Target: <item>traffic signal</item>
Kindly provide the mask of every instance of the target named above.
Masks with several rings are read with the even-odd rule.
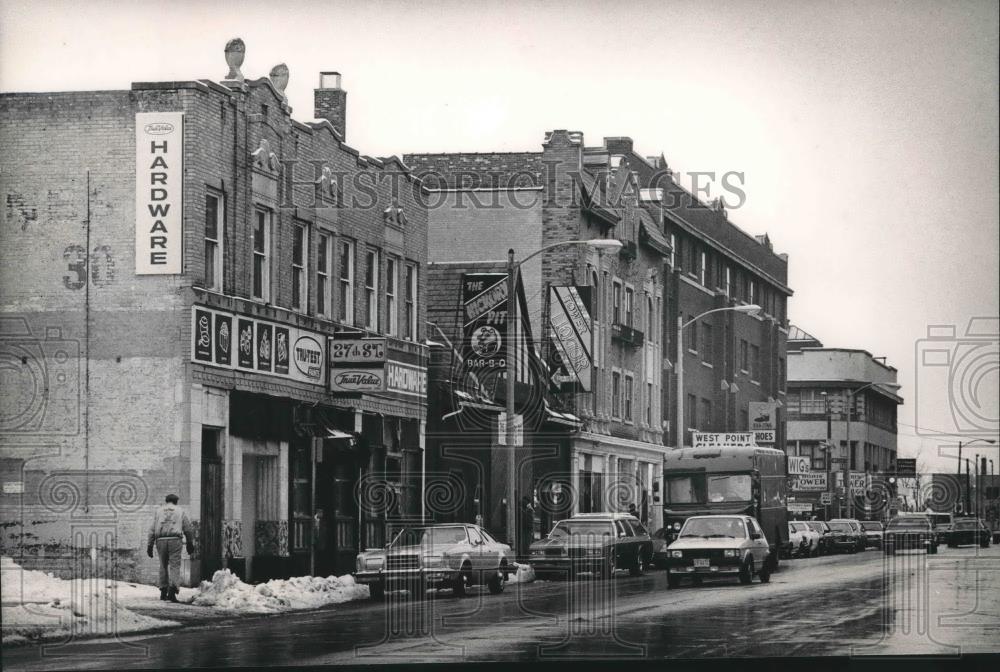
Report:
[[[894,498],[897,497],[897,487],[898,485],[896,476],[890,476],[888,479],[888,488],[892,497]]]

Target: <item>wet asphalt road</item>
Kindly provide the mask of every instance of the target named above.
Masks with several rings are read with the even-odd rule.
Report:
[[[943,549],[938,555],[902,554],[887,558],[875,549],[856,555],[785,561],[768,584],[741,585],[734,579],[708,579],[701,585],[668,590],[663,571],[632,578],[622,573],[612,580],[553,581],[511,586],[500,597],[483,592],[460,600],[442,590],[421,601],[400,592],[385,603],[356,602],[309,612],[259,617],[232,618],[190,625],[170,632],[115,641],[81,642],[60,647],[5,648],[2,667],[10,670],[193,667],[584,659],[714,658],[751,656],[890,655],[1000,652],[1000,547]]]

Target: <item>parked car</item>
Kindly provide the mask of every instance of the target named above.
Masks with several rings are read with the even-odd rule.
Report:
[[[792,553],[793,557],[813,557],[819,555],[819,548],[821,535],[810,527],[806,522],[792,521],[788,523],[789,538],[792,543]]]
[[[891,519],[887,525],[883,537],[883,549],[885,554],[890,555],[899,550],[925,550],[930,554],[936,554],[938,550],[938,542],[930,520],[927,516],[918,514],[897,515]]]
[[[954,516],[950,513],[934,512],[927,512],[917,515],[924,515],[928,518],[935,533],[937,544],[947,543],[947,536],[953,525],[955,520]]]
[[[861,521],[861,526],[866,539],[866,545],[869,547],[876,547],[881,548],[882,546],[884,529],[883,524],[879,521],[867,520],[869,521]]]
[[[833,541],[833,532],[826,521],[808,521],[806,524],[820,536],[819,541],[819,550],[821,555],[825,555],[834,552]]]
[[[863,533],[859,522],[854,519],[832,519],[827,523],[831,529],[832,545],[834,550],[839,551],[845,551],[849,553],[855,553],[865,549],[865,542]]]
[[[591,513],[578,515],[559,521],[545,538],[530,545],[530,562],[537,577],[543,578],[560,576],[574,578],[577,574],[589,572],[604,577],[612,577],[618,569],[628,569],[631,575],[638,576],[646,571],[653,556],[653,541],[646,529],[634,515],[616,513]]]
[[[513,554],[509,545],[496,541],[485,529],[473,524],[443,524],[439,525],[404,527],[384,549],[366,551],[357,555],[355,579],[358,583],[368,585],[372,599],[381,599],[386,591],[403,588],[410,590],[417,597],[423,597],[428,588],[449,587],[458,596],[463,596],[472,584],[485,584],[491,593],[496,594],[503,591],[508,574],[515,571]]]
[[[772,566],[768,542],[754,517],[743,515],[708,515],[688,517],[681,529],[677,539],[670,544],[667,569],[668,587],[677,588],[683,578],[690,577],[698,584],[704,576],[736,575],[743,584],[751,583],[755,573],[763,583],[769,582]]]
[[[946,537],[946,542],[949,548],[955,548],[960,545],[977,544],[984,548],[988,548],[990,544],[992,533],[982,520],[977,518],[960,518],[954,522]]]
[[[667,549],[671,540],[672,532],[666,528],[659,528],[652,536],[652,563],[655,568],[660,569],[665,569],[667,565],[667,561],[668,553]]]

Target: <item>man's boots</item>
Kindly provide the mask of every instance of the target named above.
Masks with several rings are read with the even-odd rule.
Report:
[[[172,585],[168,590],[166,600],[173,603],[178,603],[177,597],[178,588]]]
[[[160,595],[159,599],[162,601],[166,601],[167,600],[168,590],[167,588],[161,588],[160,591]]]

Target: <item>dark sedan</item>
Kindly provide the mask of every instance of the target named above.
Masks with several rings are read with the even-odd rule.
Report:
[[[824,555],[834,552],[834,547],[833,540],[834,534],[826,521],[806,521],[809,527],[820,535],[819,546],[820,555]]]
[[[954,548],[960,545],[968,545],[977,544],[984,548],[988,548],[991,541],[991,532],[981,519],[957,519],[948,532],[946,537],[946,541],[949,548]]]
[[[558,522],[546,538],[530,545],[530,561],[536,576],[541,579],[559,577],[573,578],[579,573],[592,573],[599,576],[612,577],[617,569],[628,569],[631,575],[636,576],[643,574],[652,560],[653,546],[651,537],[639,520],[628,514],[597,513],[593,514],[580,514]]]
[[[905,516],[898,516],[889,521],[883,536],[883,549],[886,555],[894,554],[898,550],[925,550],[930,554],[936,554],[938,550],[938,542],[930,521],[926,515],[907,515]]]

